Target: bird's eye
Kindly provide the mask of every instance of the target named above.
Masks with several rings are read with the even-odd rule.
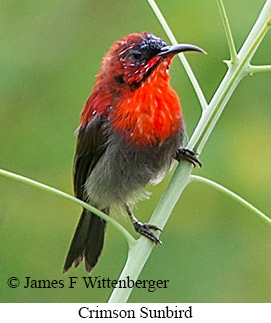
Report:
[[[142,57],[142,52],[138,50],[134,50],[132,53],[132,56],[134,60],[140,60]]]

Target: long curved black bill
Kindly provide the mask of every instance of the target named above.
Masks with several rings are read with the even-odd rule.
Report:
[[[188,44],[176,44],[178,45],[173,45],[162,47],[157,55],[157,56],[164,57],[177,54],[181,52],[191,51],[195,51],[207,54],[203,49],[194,45]]]

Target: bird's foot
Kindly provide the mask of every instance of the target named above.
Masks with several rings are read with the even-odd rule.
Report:
[[[182,160],[185,160],[193,164],[194,168],[197,164],[200,167],[202,167],[202,165],[198,158],[197,157],[198,153],[192,150],[184,148],[181,148],[177,151],[175,159],[179,162]]]
[[[138,221],[137,221],[133,223],[135,230],[142,235],[146,237],[152,241],[156,244],[162,244],[162,241],[157,237],[154,234],[151,230],[162,231],[162,230],[155,225],[150,224],[146,223],[144,224]]]

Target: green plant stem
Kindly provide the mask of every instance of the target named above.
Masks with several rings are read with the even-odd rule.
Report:
[[[250,62],[258,47],[270,26],[270,17],[269,12],[271,9],[271,0],[268,0],[250,33],[247,38],[238,55],[239,59],[238,64],[231,65],[227,72],[218,89],[212,99],[208,107],[204,112],[188,144],[188,148],[194,149],[200,153],[206,142],[217,121],[221,115],[229,99],[242,78],[250,74],[249,68]]]
[[[218,4],[222,19],[225,31],[231,58],[231,63],[235,64],[238,60],[238,58],[234,42],[230,27],[226,13],[222,0],[218,0]]]
[[[269,72],[271,72],[271,65],[263,65],[259,66],[249,65],[249,74],[252,75],[256,73]]]
[[[129,251],[128,258],[122,273],[119,279],[125,279],[129,275],[130,279],[136,280],[138,276],[138,271],[142,272],[141,271],[145,263],[145,259],[148,258],[154,246],[148,239],[140,238],[136,243],[133,248]],[[226,194],[246,208],[258,216],[262,220],[266,223],[271,224],[271,219],[267,217],[267,216],[245,200],[236,194],[232,192],[226,188],[212,181],[205,178],[199,176],[191,175],[190,178],[186,177],[187,179],[186,186],[190,182],[200,182],[208,185]],[[178,190],[171,191],[168,189],[163,196],[160,202],[161,204],[161,214],[168,212],[167,207],[170,207],[170,213],[174,206],[172,205],[168,205],[164,202],[174,194],[174,199],[178,199],[181,193],[176,191]],[[124,302],[128,299],[127,294],[127,289],[121,289],[114,293],[110,298],[109,302]],[[165,227],[166,219],[162,217],[157,217],[155,223],[160,227]],[[190,165],[185,165],[182,167],[180,167],[182,174],[186,174],[184,173],[190,170],[186,167]],[[174,184],[175,178],[173,177],[169,187],[172,186],[178,185],[178,181]]]
[[[179,53],[178,56],[180,60],[183,65],[186,72],[194,88],[199,100],[201,106],[203,111],[207,107],[207,103],[204,95],[194,74],[188,62],[183,53]],[[148,0],[149,5],[150,5],[162,26],[172,44],[174,45],[177,44],[177,41],[160,10],[154,0]]]
[[[231,65],[209,105],[203,112],[199,122],[188,144],[188,148],[201,152],[209,137],[215,125],[223,111],[234,90],[242,78],[249,74],[249,67],[250,61],[268,29],[270,26],[271,0],[267,0],[255,24],[238,54],[239,59],[236,63]],[[167,188],[154,211],[149,223],[154,224],[163,229],[169,217],[181,194],[190,181],[190,177],[192,169],[192,165],[187,162],[183,162],[178,165],[170,182]],[[141,237],[129,252],[127,261],[121,274],[120,279],[130,276],[130,278],[136,280],[140,273],[152,250],[153,246],[146,238]],[[115,289],[110,297],[109,302],[127,302],[132,289]],[[152,4],[154,1],[147,0]]]
[[[170,182],[168,187],[164,193],[158,204],[150,221],[150,223],[154,223],[160,228],[164,228],[169,216],[173,209],[176,203],[167,202],[172,199],[177,202],[183,190],[190,180],[187,175],[190,171],[191,166],[187,163],[183,163],[183,167],[178,167],[177,169],[180,174],[186,182],[185,185],[179,185],[177,176],[173,176]],[[146,262],[150,255],[154,245],[150,240],[144,237],[140,237],[137,241],[135,245],[129,251],[126,263],[120,276],[118,280],[125,279],[128,275],[132,280],[136,281]],[[119,303],[127,301],[133,289],[125,288],[127,289],[121,288],[123,289],[115,289],[111,295],[108,301],[110,303]],[[181,186],[182,190],[177,190],[173,188],[177,186]],[[156,236],[159,236],[158,232]],[[157,246],[158,249],[160,246]],[[159,259],[156,260],[159,262]]]
[[[101,211],[90,205],[66,193],[54,188],[36,181],[17,174],[12,173],[2,169],[0,169],[0,175],[5,177],[28,185],[39,189],[62,197],[75,203],[88,210],[92,212],[106,221],[110,223],[122,233],[126,239],[130,249],[135,244],[135,240],[126,229],[113,219]]]
[[[262,220],[266,223],[271,224],[271,219],[251,204],[241,197],[223,186],[215,182],[203,177],[194,175],[191,175],[190,180],[191,178],[191,182],[197,182],[205,184],[225,194],[241,205],[246,208],[250,211],[255,214]]]

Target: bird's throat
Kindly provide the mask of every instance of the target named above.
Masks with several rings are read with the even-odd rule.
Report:
[[[164,66],[164,70],[160,69],[156,69],[135,91],[128,93],[123,100],[117,100],[111,119],[114,130],[122,135],[125,140],[134,145],[139,147],[143,147],[150,144],[161,144],[165,139],[176,136],[181,130],[182,124],[182,113],[180,103],[177,94],[171,87],[169,83],[169,78],[167,66]]]

